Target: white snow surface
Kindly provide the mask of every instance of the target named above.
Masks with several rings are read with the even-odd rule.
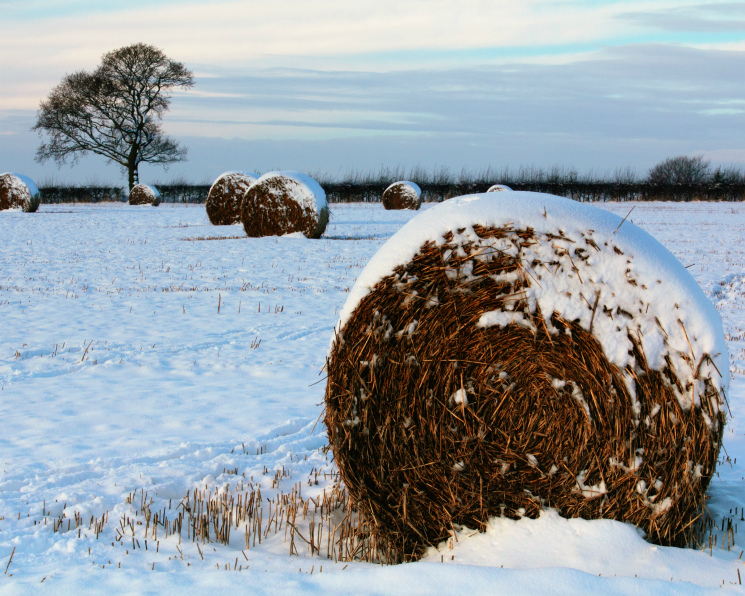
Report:
[[[273,171],[265,173],[255,183],[260,183],[266,180],[277,176],[281,176],[292,180],[297,183],[296,194],[293,198],[302,206],[320,212],[327,204],[325,192],[315,179],[306,174],[293,171]]]
[[[422,562],[391,567],[359,563],[337,563],[304,549],[291,557],[280,533],[245,551],[241,536],[227,544],[197,544],[163,536],[146,548],[138,525],[139,549],[116,541],[121,515],[134,516],[126,496],[143,488],[169,516],[188,489],[234,491],[237,477],[252,478],[270,498],[274,473],[284,467],[293,477],[282,479],[282,491],[301,481],[304,495],[317,497],[330,483],[322,477],[310,487],[305,480],[313,469],[328,470],[333,466],[319,449],[327,444],[321,416],[324,388],[322,369],[333,326],[356,278],[385,241],[416,216],[414,211],[385,211],[380,204],[331,205],[331,222],[321,240],[287,237],[247,239],[232,226],[211,226],[202,205],[163,205],[157,210],[137,210],[121,204],[46,205],[34,216],[14,211],[0,213],[0,472],[0,594],[61,593],[212,593],[226,589],[262,594],[358,593],[363,594],[497,593],[524,594],[693,594],[743,592],[737,576],[745,574],[739,526],[735,526],[736,546],[728,549],[721,530],[711,551],[658,547],[643,541],[634,527],[610,520],[564,520],[549,510],[536,520],[492,519],[485,534],[458,528],[457,539],[430,550]],[[707,506],[719,525],[725,515],[741,525],[745,472],[745,203],[651,203],[638,205],[618,233],[632,220],[661,241],[688,269],[722,316],[732,361],[724,366],[731,380],[722,458],[710,486]],[[51,521],[64,513],[67,519],[77,512],[85,521],[83,533],[53,531]],[[621,220],[634,204],[606,204],[610,225]],[[88,519],[109,512],[110,519],[97,539],[88,528]]]
[[[629,329],[640,337],[650,369],[661,370],[669,357],[685,388],[694,387],[676,395],[682,407],[688,410],[705,392],[702,381],[694,378],[698,370],[717,387],[726,391],[730,379],[718,373],[727,369],[728,353],[720,317],[716,309],[684,266],[654,238],[631,222],[600,208],[547,194],[515,191],[470,195],[449,200],[423,212],[413,219],[389,240],[371,260],[354,285],[340,315],[339,330],[343,327],[358,304],[382,278],[391,274],[397,266],[408,263],[426,242],[445,243],[445,233],[454,232],[456,244],[474,243],[474,251],[483,255],[487,249],[519,257],[530,280],[527,313],[490,312],[482,315],[478,326],[517,324],[525,326],[538,306],[549,330],[553,329],[550,319],[554,311],[567,320],[576,320],[597,338],[607,358],[622,370],[633,362]],[[477,224],[497,227],[511,224],[515,230],[531,228],[544,240],[522,249],[508,239],[478,238],[472,227]],[[547,267],[531,267],[535,260],[546,264],[558,260],[559,266],[553,271]],[[582,261],[574,251],[578,248],[585,249],[590,257]],[[634,376],[624,372],[633,395]],[[560,234],[562,238],[546,238],[545,234]],[[618,314],[618,310],[631,314],[633,318]],[[716,412],[724,402],[712,404]],[[468,276],[469,271],[459,271],[457,275]],[[592,240],[600,250],[585,243]]]

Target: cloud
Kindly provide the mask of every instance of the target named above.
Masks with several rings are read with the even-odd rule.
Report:
[[[520,53],[530,58],[571,54],[588,43],[592,50],[635,27],[629,20],[622,28],[616,18],[621,9],[614,4],[543,0],[460,0],[354,0],[282,0],[258,2],[220,0],[213,2],[148,2],[107,3],[84,1],[27,0],[3,15],[4,25],[0,42],[1,108],[8,108],[8,97],[29,97],[28,86],[33,80],[41,89],[49,89],[67,73],[95,67],[103,53],[124,45],[142,41],[162,47],[167,54],[200,71],[287,66],[310,69],[397,70],[419,67],[461,66],[504,59],[515,60]],[[644,7],[643,2],[624,3],[625,8]],[[36,102],[45,95],[40,89]]]
[[[581,61],[563,65],[519,64],[440,71],[418,70],[382,73],[297,70],[260,70],[249,74],[210,78],[198,83],[208,95],[233,95],[216,99],[182,95],[175,123],[181,134],[189,134],[191,125],[199,125],[202,135],[229,138],[272,138],[271,129],[276,128],[282,139],[296,134],[297,138],[322,137],[312,129],[343,137],[367,131],[424,135],[444,133],[493,137],[504,133],[559,132],[563,134],[641,138],[663,132],[668,138],[711,137],[732,132],[726,128],[739,121],[745,89],[740,73],[745,65],[745,53],[656,45],[641,45],[607,49]]]
[[[741,2],[719,2],[721,3],[695,4],[634,12],[630,12],[619,15],[619,20],[625,20],[651,28],[664,31],[689,32],[713,32],[719,34],[727,32],[745,32],[745,5]]]

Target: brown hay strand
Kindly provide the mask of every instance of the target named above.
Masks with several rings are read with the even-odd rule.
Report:
[[[705,503],[705,490],[714,471],[724,426],[724,414],[711,408],[720,395],[706,378],[700,407],[682,408],[673,390],[682,383],[669,361],[663,370],[650,370],[638,337],[631,337],[634,364],[623,371],[607,360],[596,338],[577,323],[552,314],[550,331],[540,310],[529,312],[524,291],[535,282],[518,257],[498,251],[488,255],[474,245],[457,243],[450,232],[442,245],[426,242],[413,259],[384,278],[361,300],[334,342],[328,362],[325,421],[337,465],[352,500],[369,522],[374,539],[390,561],[417,560],[427,547],[445,540],[456,525],[484,529],[490,516],[537,517],[543,507],[554,507],[565,517],[606,518],[635,523],[655,543],[678,545],[688,544],[694,523]],[[552,242],[552,236],[536,234],[530,229],[472,227],[480,238],[507,238],[517,246]],[[489,311],[526,312],[528,320],[503,326],[477,327],[480,316]],[[634,378],[638,414],[623,375]],[[505,274],[513,274],[514,282],[505,283]],[[466,278],[457,272],[472,271]]]
[[[134,186],[130,192],[129,199],[129,205],[144,205],[148,204],[154,206],[158,206],[161,202],[161,197],[156,188],[143,184],[139,184]]]
[[[252,185],[247,192],[241,208],[241,219],[248,237],[259,237],[302,232],[306,237],[316,239],[321,237],[328,223],[329,217],[328,209],[325,205],[319,210],[315,202],[313,207],[301,204],[297,198],[301,191],[302,184],[290,177],[278,174],[270,177],[264,177]]]
[[[11,173],[5,173],[0,175],[0,210],[21,208],[25,212],[37,212],[40,202],[40,197],[37,191],[33,194],[25,182],[18,176]]]
[[[385,190],[382,196],[382,201],[383,205],[386,210],[396,210],[405,209],[418,210],[422,204],[421,193],[409,181],[400,181],[392,184]]]
[[[256,180],[256,176],[239,172],[229,172],[218,177],[209,190],[205,205],[208,217],[213,225],[231,225],[237,223],[241,220],[241,205],[246,192]]]

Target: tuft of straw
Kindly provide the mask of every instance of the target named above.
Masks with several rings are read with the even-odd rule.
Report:
[[[390,185],[384,192],[382,196],[382,201],[383,205],[386,210],[394,210],[405,209],[418,210],[422,204],[421,193],[419,186],[412,182],[406,181],[399,181]]]
[[[40,202],[40,194],[36,185],[30,178],[19,174],[11,173],[0,174],[0,210],[15,209],[21,209],[25,212],[37,212]]]
[[[437,545],[461,525],[484,529],[490,516],[536,517],[544,507],[556,508],[563,517],[606,518],[630,522],[641,528],[652,543],[686,545],[705,503],[705,491],[715,470],[725,419],[718,405],[725,397],[696,369],[696,406],[684,407],[677,395],[692,388],[683,386],[684,372],[675,370],[669,357],[661,370],[650,369],[639,337],[629,332],[634,362],[623,370],[609,361],[593,332],[554,313],[549,318],[527,299],[526,290],[537,282],[528,271],[553,270],[551,262],[523,263],[522,251],[537,242],[551,248],[559,236],[522,228],[472,226],[479,242],[467,239],[457,229],[445,235],[443,243],[426,242],[409,262],[396,268],[364,297],[335,337],[327,364],[325,422],[334,456],[353,503],[369,523],[373,539],[392,561],[418,560],[428,545]],[[611,247],[582,243],[573,256],[581,259],[598,250],[614,254]],[[479,323],[486,312],[502,321],[488,327]],[[516,250],[483,250],[491,240]],[[596,303],[597,316],[621,316]]]
[[[226,172],[217,178],[210,188],[205,205],[208,217],[213,225],[231,225],[241,221],[241,205],[246,193],[252,184],[260,177],[256,174],[239,172]]]

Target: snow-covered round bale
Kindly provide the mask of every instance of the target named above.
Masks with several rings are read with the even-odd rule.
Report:
[[[493,184],[486,192],[490,192],[512,191],[512,190],[509,186],[502,184]]]
[[[418,210],[421,205],[421,189],[416,183],[408,181],[398,181],[386,188],[382,196],[382,201],[383,205],[386,210],[394,210],[405,209]]]
[[[259,237],[300,232],[309,238],[320,238],[328,224],[329,214],[325,192],[315,180],[303,173],[283,171],[265,173],[247,190],[241,209],[241,219],[248,237]]]
[[[653,543],[684,544],[704,503],[704,493],[715,468],[725,421],[723,409],[729,367],[727,349],[718,313],[685,268],[652,237],[628,221],[606,211],[555,196],[528,192],[474,194],[449,200],[413,218],[375,254],[354,285],[345,304],[328,359],[325,420],[334,457],[350,495],[372,528],[371,538],[390,560],[415,560],[426,546],[445,540],[456,524],[483,529],[489,516],[536,517],[544,506],[556,508],[564,517],[608,518],[636,523]]]
[[[29,178],[23,175],[15,173],[4,173],[0,175],[0,210],[13,209],[21,209],[25,212],[33,212],[37,211],[40,203],[40,193],[35,183]]]
[[[208,194],[205,205],[210,222],[214,225],[230,225],[241,221],[241,204],[248,189],[259,178],[258,174],[246,172],[226,172],[219,176],[212,185]]]
[[[159,192],[156,187],[143,184],[138,184],[133,187],[129,195],[129,205],[144,205],[148,204],[154,206],[158,206],[161,202],[161,197]]]

